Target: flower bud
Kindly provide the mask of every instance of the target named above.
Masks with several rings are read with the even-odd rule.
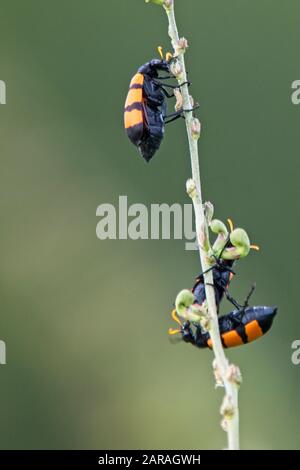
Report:
[[[183,37],[179,39],[175,48],[176,54],[177,55],[182,54],[180,53],[185,53],[185,52],[188,47],[188,42],[186,38]]]
[[[195,140],[199,139],[201,131],[201,125],[200,121],[196,118],[194,118],[192,119],[191,128],[191,132],[192,136]]]
[[[174,95],[176,99],[175,107],[175,111],[178,111],[182,109],[183,107],[183,97],[179,88],[175,88],[174,91]]]
[[[206,220],[208,225],[210,225],[214,212],[214,208],[213,204],[209,201],[208,201],[204,203],[203,207],[205,214]]]
[[[193,303],[195,302],[195,298],[193,294],[190,290],[185,289],[178,293],[175,301],[176,311],[180,317],[187,321],[201,323],[201,325],[208,329],[209,325],[210,319],[206,305],[200,305],[197,303]]]
[[[211,329],[212,318],[208,311],[207,302],[203,302],[205,303],[200,306],[199,304],[195,304],[191,307],[194,311],[197,306],[198,310],[196,312],[197,314],[200,318],[200,324],[206,333],[207,332]]]
[[[189,46],[187,41],[188,40],[184,38],[180,38],[178,42],[177,48],[181,50],[181,52],[185,52],[185,51]]]
[[[186,189],[188,196],[192,198],[192,199],[196,196],[197,192],[197,190],[195,182],[193,179],[188,179],[186,183]]]
[[[213,362],[213,370],[216,382],[215,387],[223,387],[224,385],[221,373],[216,359],[214,359]]]
[[[225,224],[221,221],[217,219],[213,219],[210,224],[210,228],[214,234],[222,234],[226,237],[228,236],[228,232]]]
[[[220,410],[221,415],[227,420],[231,419],[233,416],[235,412],[232,397],[227,394],[224,397]]]
[[[227,260],[231,259],[232,260],[242,258],[247,256],[250,250],[250,241],[248,236],[245,230],[240,228],[237,228],[230,233],[230,240],[233,246],[225,249],[222,254],[222,258]]]
[[[190,306],[188,310],[188,319],[193,322],[200,322],[201,325],[206,332],[210,329],[211,322],[211,318],[208,312],[207,306],[206,302],[202,305],[197,304],[199,303],[195,303]]]
[[[182,74],[182,68],[180,62],[178,60],[174,60],[170,65],[170,70],[173,75],[179,80]]]
[[[213,245],[213,254],[217,256],[221,253],[226,243],[228,235],[228,231],[227,228],[223,222],[217,219],[213,219],[210,223],[209,226],[213,233],[217,234],[218,236]]]
[[[194,303],[195,299],[194,294],[189,290],[185,289],[181,291],[180,291],[176,298],[175,303],[176,309],[179,315],[182,316],[185,314],[185,310],[191,306]]]
[[[234,365],[235,364],[230,364],[227,369],[226,372],[226,377],[228,381],[237,385],[238,386],[240,386],[242,382],[242,377],[241,372],[238,366]]]

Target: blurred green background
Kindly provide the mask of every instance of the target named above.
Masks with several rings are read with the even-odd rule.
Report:
[[[95,233],[97,205],[107,202],[117,205],[119,195],[128,195],[128,203],[188,203],[184,183],[191,173],[183,120],[169,126],[162,147],[148,166],[124,134],[122,112],[128,84],[139,65],[156,56],[157,45],[170,49],[165,15],[156,5],[147,5],[141,0],[66,0],[38,1],[2,0],[0,24],[0,78],[7,84],[7,106],[0,105],[1,190],[0,271],[1,307],[0,336],[7,344],[7,366],[0,366],[0,447],[12,449],[141,448],[223,448],[227,438],[219,426],[219,409],[223,392],[215,389],[211,370],[212,352],[196,350],[187,344],[171,345],[166,332],[173,324],[169,315],[178,290],[191,286],[200,269],[197,252],[186,252],[183,241],[98,240]],[[270,334],[248,346],[229,351],[228,356],[242,368],[244,383],[240,392],[241,440],[242,448],[300,448],[300,368],[291,364],[291,342],[300,337],[298,257],[299,145],[300,106],[291,105],[291,82],[299,78],[299,1],[261,0],[176,0],[177,19],[181,34],[188,38],[190,46],[186,59],[192,85],[191,92],[201,106],[198,113],[203,127],[200,150],[204,199],[213,201],[218,219],[232,218],[236,225],[244,226],[261,249],[239,263],[231,292],[242,300],[254,280],[258,283],[253,303],[278,305],[279,313]],[[223,313],[232,307],[224,301]]]

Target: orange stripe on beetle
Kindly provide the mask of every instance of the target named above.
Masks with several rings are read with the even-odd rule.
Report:
[[[124,117],[124,121],[125,129],[127,129],[129,128],[143,123],[143,115],[142,111],[134,109],[134,110],[125,113]]]
[[[238,346],[244,344],[244,343],[241,337],[237,332],[236,330],[231,330],[233,331],[230,331],[221,335],[224,345],[226,348]]]
[[[142,101],[142,89],[132,89],[130,90],[129,90],[125,103],[125,108],[133,104],[134,103],[141,103]]]
[[[263,332],[257,320],[253,320],[245,326],[245,330],[248,340],[248,342],[250,342],[262,336],[263,336]]]
[[[143,123],[143,114],[141,108],[142,107],[143,91],[142,86],[144,82],[144,77],[142,73],[137,73],[132,79],[130,83],[130,88],[126,98],[124,114],[124,123],[125,129],[129,129],[129,128]]]
[[[224,347],[227,348],[238,346],[244,344],[243,340],[235,330],[233,330],[226,333],[221,334],[221,337],[223,344]],[[207,346],[212,349],[212,341],[210,337],[207,341]]]
[[[140,73],[138,73],[134,75],[130,83],[129,89],[135,85],[143,85],[144,81],[144,75]]]

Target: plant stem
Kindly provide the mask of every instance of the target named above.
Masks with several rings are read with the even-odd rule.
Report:
[[[212,269],[204,275],[205,288],[208,310],[211,320],[211,326],[209,330],[216,362],[220,374],[226,391],[226,398],[231,412],[228,413],[228,408],[224,413],[224,417],[226,421],[226,429],[228,436],[228,448],[232,450],[239,450],[239,421],[238,398],[238,386],[234,380],[230,380],[229,373],[229,364],[223,349],[220,337],[217,312],[213,282],[213,278]],[[204,273],[210,266],[210,265],[203,247],[203,238],[208,235],[208,229],[203,207],[201,191],[201,184],[198,151],[198,140],[192,136],[192,127],[193,119],[192,112],[185,112],[185,119],[189,145],[192,173],[192,177],[195,184],[195,189],[192,197],[195,215],[197,236],[199,248],[199,253],[202,270]],[[169,24],[169,29],[168,31],[175,53],[178,49],[179,36],[175,18],[174,7],[174,0],[172,0],[164,7],[167,13]],[[178,61],[181,67],[180,79],[178,80],[179,84],[187,82],[187,76],[184,57],[184,50],[178,53]],[[180,87],[183,99],[183,109],[192,109],[193,105],[190,98],[187,84]]]

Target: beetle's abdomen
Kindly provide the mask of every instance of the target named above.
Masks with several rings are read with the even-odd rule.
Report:
[[[148,106],[147,96],[146,98],[145,103],[145,128],[140,145],[139,146],[139,150],[144,159],[148,162],[159,148],[164,136],[164,124],[162,112],[160,107],[152,107]]]
[[[127,135],[134,145],[139,146],[143,135],[144,128],[143,105],[143,89],[144,77],[142,73],[137,73],[131,80],[125,104],[124,113],[124,125]]]

